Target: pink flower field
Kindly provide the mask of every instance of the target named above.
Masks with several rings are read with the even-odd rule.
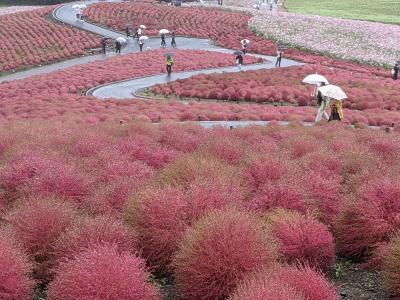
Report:
[[[52,6],[25,12],[21,12],[10,14],[0,16],[0,26],[1,30],[0,41],[0,72],[8,72],[29,67],[67,59],[85,54],[85,49],[94,48],[100,46],[98,38],[94,35],[65,26],[59,25],[53,22],[46,20],[45,17],[52,12],[55,7],[50,7]]]
[[[158,283],[159,278],[174,280],[175,293],[185,299],[252,299],[256,293],[263,299],[273,299],[283,293],[289,299],[338,299],[338,294],[325,271],[332,268],[337,254],[366,263],[374,257],[377,247],[387,242],[399,229],[395,220],[400,210],[396,202],[400,193],[398,173],[400,169],[400,135],[364,129],[346,129],[337,124],[305,128],[297,123],[287,126],[250,127],[232,130],[220,128],[208,129],[193,125],[182,125],[167,122],[156,126],[146,122],[130,122],[122,125],[108,122],[98,125],[80,125],[73,122],[46,121],[7,124],[0,129],[0,204],[2,216],[0,221],[0,293],[3,299],[32,299],[35,284],[48,291],[48,299],[67,299],[86,296],[98,300],[114,296],[120,299],[160,299],[164,291]],[[389,277],[399,272],[381,263],[378,268],[386,268]]]

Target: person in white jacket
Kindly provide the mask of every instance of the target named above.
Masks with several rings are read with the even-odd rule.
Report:
[[[317,101],[317,103],[319,107],[315,121],[315,123],[317,123],[321,121],[322,117],[326,119],[327,120],[329,120],[329,116],[326,112],[325,110],[329,107],[330,102],[330,98],[322,95],[322,93],[316,88],[315,94]],[[324,86],[325,84],[326,83],[321,82],[320,86]]]

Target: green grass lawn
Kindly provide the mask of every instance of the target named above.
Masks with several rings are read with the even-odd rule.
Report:
[[[400,0],[374,0],[370,1],[366,0],[285,0],[284,4],[287,10],[291,12],[295,12],[307,14],[311,14],[327,16],[340,17],[344,18],[375,21],[389,23],[400,24]]]

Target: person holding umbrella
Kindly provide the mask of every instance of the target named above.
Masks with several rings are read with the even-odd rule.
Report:
[[[328,122],[333,121],[341,121],[343,118],[343,112],[342,105],[342,101],[338,100],[334,100],[332,103],[331,108],[331,114],[329,118]]]
[[[172,35],[171,45],[172,47],[176,47],[175,35],[175,31],[173,31],[171,35]]]
[[[172,72],[172,67],[174,63],[172,56],[172,54],[171,53],[167,53],[166,65],[166,69],[169,76]]]
[[[398,79],[399,67],[399,62],[396,62],[392,70],[392,78],[393,80],[397,80]]]

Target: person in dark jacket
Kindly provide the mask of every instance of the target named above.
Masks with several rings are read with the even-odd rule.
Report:
[[[126,35],[128,38],[130,35],[130,30],[128,24],[125,29]]]
[[[122,47],[121,42],[117,41],[116,42],[116,53],[121,53],[121,49]]]
[[[242,54],[238,54],[236,57],[236,61],[239,67],[241,67],[243,64],[243,58]]]
[[[400,64],[396,63],[393,68],[392,72],[392,76],[393,80],[397,80],[398,78],[399,69],[399,65]]]
[[[136,27],[134,32],[133,39],[136,38],[138,39],[139,37],[139,27]]]
[[[277,53],[277,59],[275,65],[275,67],[279,67],[281,66],[282,54],[283,54],[281,50],[278,50]]]
[[[165,34],[161,34],[161,47],[166,47]]]
[[[143,46],[144,44],[143,40],[139,40],[139,44],[140,52],[144,51],[143,50]]]
[[[103,37],[101,40],[101,53],[104,54],[106,53],[106,38]]]
[[[171,46],[174,47],[176,47],[176,43],[175,38],[176,34],[175,36],[175,31],[173,31],[172,34]]]

